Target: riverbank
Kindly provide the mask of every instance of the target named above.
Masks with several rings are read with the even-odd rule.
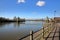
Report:
[[[0,23],[4,22],[2,23],[7,22],[25,22],[25,19],[17,19],[19,18],[15,19],[11,19],[0,17]]]

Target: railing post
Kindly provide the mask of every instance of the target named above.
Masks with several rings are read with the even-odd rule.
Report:
[[[30,40],[33,40],[33,31],[30,31]]]
[[[48,22],[48,34],[49,32],[50,22],[49,24]]]
[[[50,32],[51,22],[49,25],[49,34]]]
[[[44,25],[43,27],[43,39],[44,37]]]

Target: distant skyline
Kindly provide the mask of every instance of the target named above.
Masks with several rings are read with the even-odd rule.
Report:
[[[44,18],[48,16],[49,17],[54,17],[54,11],[56,10],[55,16],[60,16],[60,0],[0,0],[0,17],[13,18],[15,15],[17,17],[29,19],[30,17],[30,19],[34,18],[32,19],[37,19]]]

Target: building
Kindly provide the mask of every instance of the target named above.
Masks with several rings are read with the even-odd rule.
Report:
[[[60,17],[54,17],[55,22],[60,22]]]

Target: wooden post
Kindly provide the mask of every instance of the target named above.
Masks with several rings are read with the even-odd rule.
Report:
[[[43,27],[43,39],[44,37],[44,25]]]
[[[50,34],[50,30],[51,24],[50,22],[49,28],[49,32]]]
[[[30,40],[33,40],[33,31],[30,31]]]
[[[49,28],[50,24],[48,22],[48,34],[49,32]]]

